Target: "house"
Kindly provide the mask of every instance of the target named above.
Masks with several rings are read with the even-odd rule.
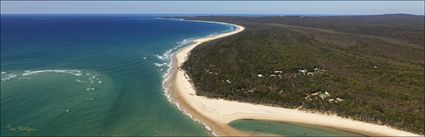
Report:
[[[225,81],[230,84],[232,82],[229,80]]]

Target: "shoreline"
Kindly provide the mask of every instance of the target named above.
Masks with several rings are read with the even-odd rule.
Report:
[[[359,134],[371,136],[421,136],[412,133],[392,128],[388,126],[380,125],[358,121],[333,115],[329,115],[279,107],[275,107],[227,100],[209,98],[202,96],[197,96],[190,79],[184,70],[180,69],[180,67],[186,60],[191,50],[202,43],[228,36],[241,32],[246,28],[235,24],[221,22],[203,21],[197,21],[200,22],[206,22],[230,25],[237,27],[233,31],[227,32],[212,36],[195,39],[191,43],[172,54],[171,66],[170,67],[166,78],[163,83],[164,88],[169,89],[165,91],[169,93],[171,102],[177,105],[177,107],[196,121],[205,125],[207,129],[211,131],[213,135],[223,136],[248,135],[250,134],[234,129],[228,125],[231,121],[241,119],[268,120],[282,122],[306,124],[332,128],[338,129]]]

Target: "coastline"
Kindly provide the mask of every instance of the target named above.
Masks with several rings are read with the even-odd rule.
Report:
[[[164,88],[168,88],[168,93],[170,94],[172,103],[174,103],[183,111],[196,121],[203,123],[214,134],[221,136],[249,135],[248,133],[242,132],[233,128],[228,125],[231,121],[239,119],[244,119],[267,120],[314,125],[339,129],[360,134],[372,136],[420,136],[415,134],[399,130],[386,126],[363,122],[341,117],[334,115],[330,115],[308,112],[294,109],[290,109],[247,103],[217,99],[213,99],[202,96],[197,96],[190,79],[184,71],[180,67],[186,60],[191,50],[199,44],[238,33],[244,30],[245,28],[238,25],[220,22],[211,22],[213,23],[225,24],[234,26],[238,28],[232,31],[223,33],[209,37],[205,37],[193,40],[193,43],[188,45],[173,53],[172,57],[171,66],[168,72],[168,76],[164,81]],[[202,22],[209,22],[211,21],[199,21]]]

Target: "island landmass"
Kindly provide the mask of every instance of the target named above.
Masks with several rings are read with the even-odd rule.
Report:
[[[239,119],[248,119],[271,120],[308,124],[330,127],[366,135],[390,136],[395,135],[413,136],[424,133],[424,103],[424,28],[423,23],[424,16],[397,14],[389,15],[313,17],[297,16],[271,17],[221,17],[217,16],[195,17],[184,17],[184,19],[235,23],[238,29],[234,31],[211,37],[197,40],[175,54],[169,80],[173,100],[181,106],[184,111],[208,125],[217,135],[247,135],[226,125],[231,121]]]

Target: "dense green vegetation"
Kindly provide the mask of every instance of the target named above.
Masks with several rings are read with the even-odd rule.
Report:
[[[231,22],[244,26],[246,30],[238,34],[221,39],[202,44],[194,49],[183,66],[194,83],[198,95],[217,98],[272,105],[331,113],[364,121],[385,124],[417,133],[424,134],[424,36],[423,16],[401,15],[384,15],[372,20],[359,20],[359,18],[373,18],[366,16],[322,17],[191,17],[186,19],[196,19]],[[387,20],[396,20],[396,21],[378,25]],[[418,24],[416,19],[422,19],[422,24]]]
[[[269,23],[279,23],[283,24],[326,29],[342,32],[361,34],[380,37],[386,37],[405,42],[423,45],[425,40],[424,35],[424,16],[411,15],[405,14],[390,14],[386,15],[381,15],[359,16],[339,16],[319,17],[297,16],[273,17],[261,17],[257,18],[247,17],[234,17],[230,18],[222,17],[213,17],[217,20],[228,21],[242,21],[246,22]],[[212,17],[198,17],[198,19],[207,19]]]

